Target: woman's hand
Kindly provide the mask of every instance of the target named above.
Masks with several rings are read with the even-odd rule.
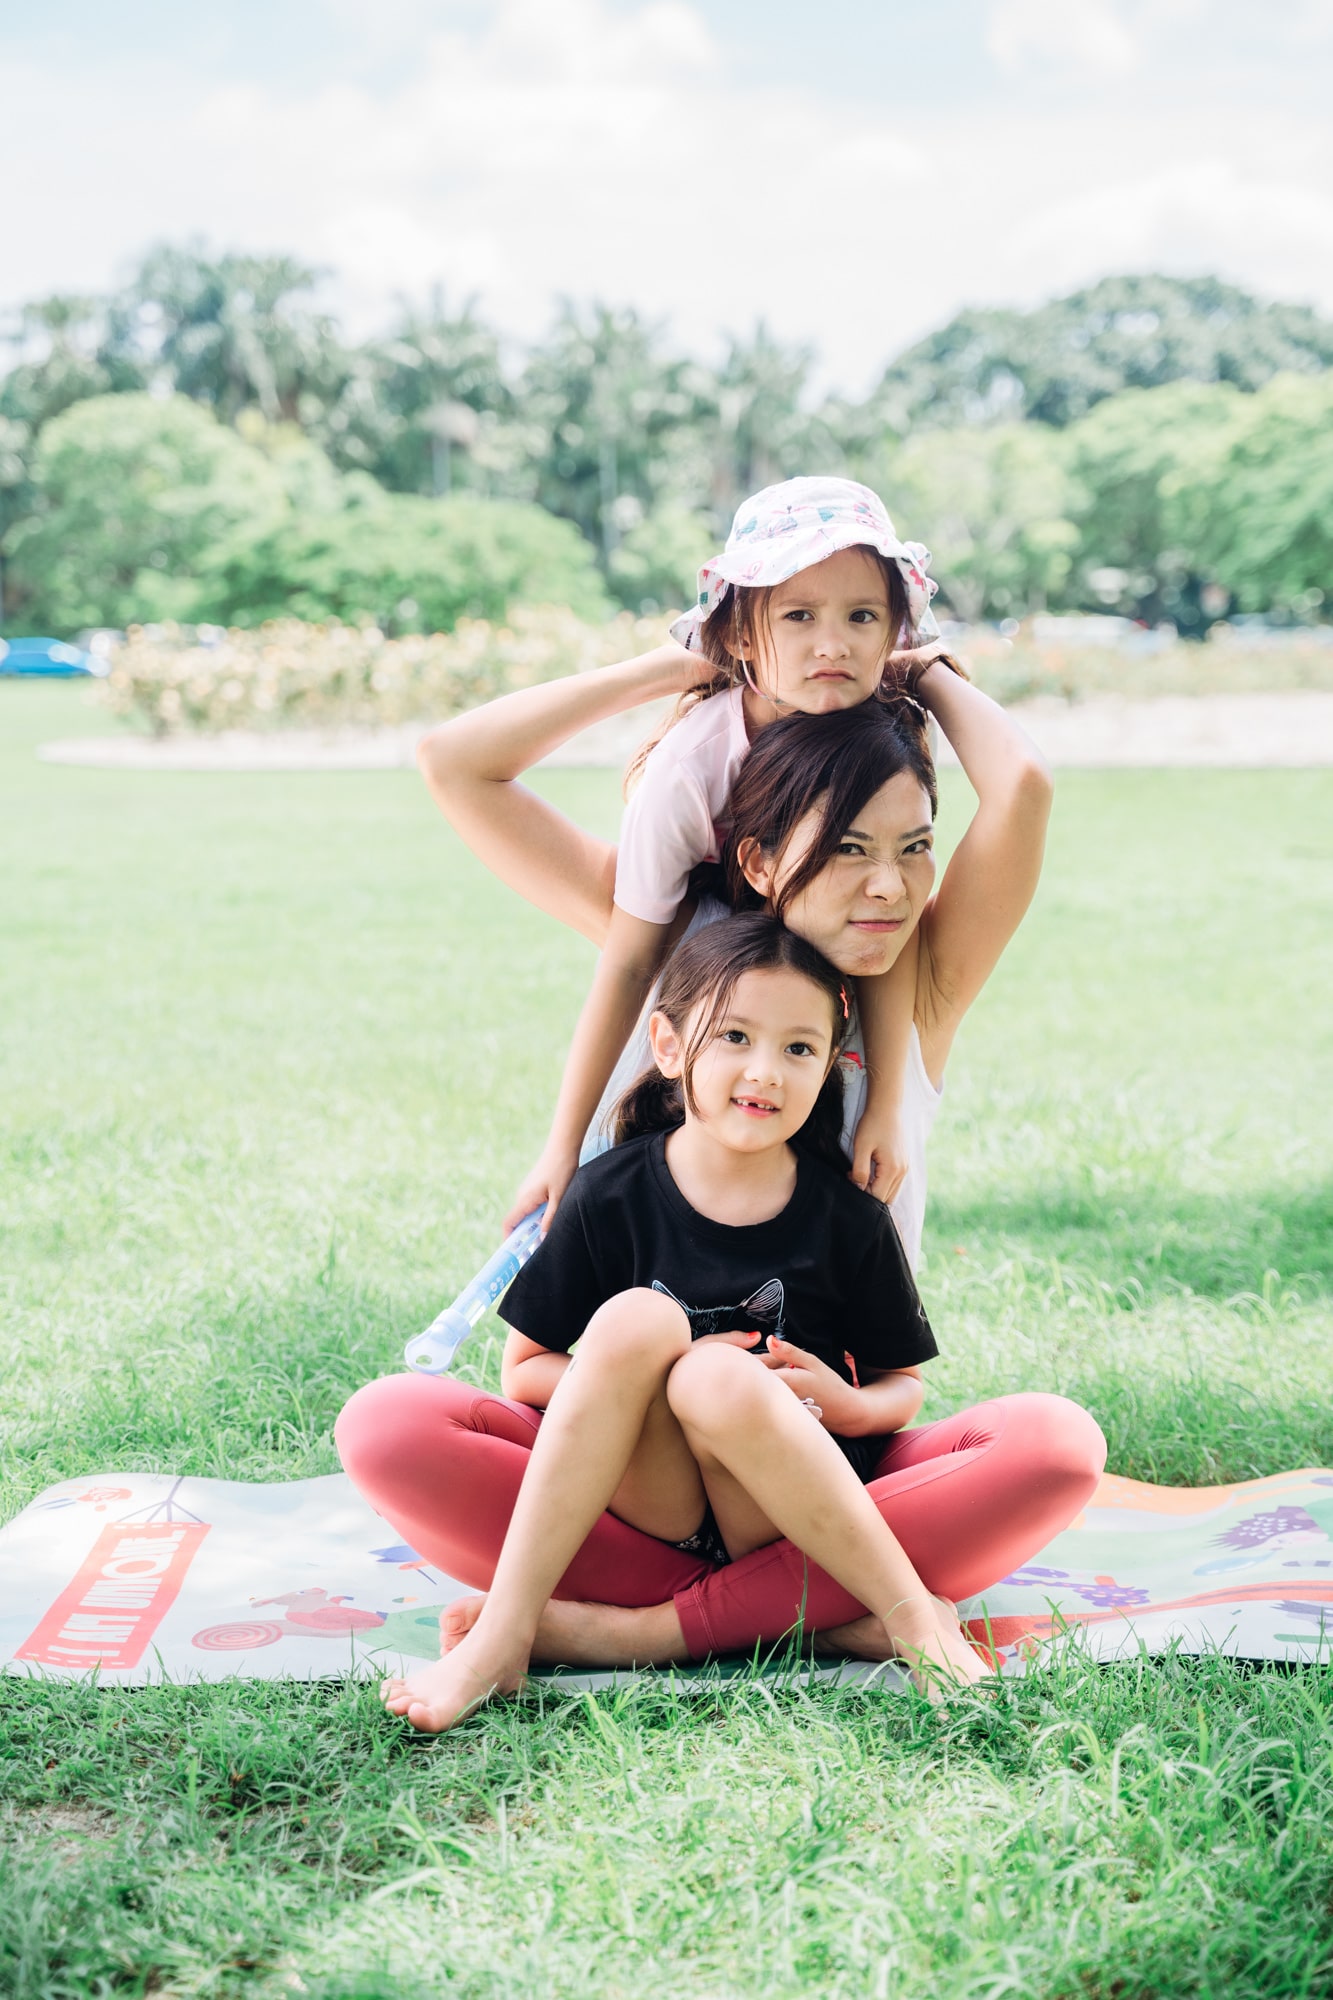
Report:
[[[768,1350],[760,1357],[767,1368],[779,1373],[781,1379],[803,1403],[812,1403],[818,1411],[824,1429],[843,1435],[856,1435],[858,1391],[826,1364],[813,1355],[776,1336],[770,1336]]]
[[[850,1179],[886,1205],[892,1201],[903,1184],[910,1162],[901,1127],[899,1109],[896,1105],[879,1111],[871,1101],[868,1105],[856,1129],[854,1155]]]
[[[506,1236],[528,1215],[545,1201],[547,1205],[542,1224],[542,1234],[548,1232],[560,1200],[578,1168],[578,1154],[548,1145],[520,1185],[502,1223],[502,1233]]]
[[[707,659],[699,653],[692,652],[672,638],[668,638],[663,645],[647,656],[674,684],[677,692],[684,693],[694,687],[707,683],[713,671]]]

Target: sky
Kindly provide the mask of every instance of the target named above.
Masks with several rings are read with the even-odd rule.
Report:
[[[516,341],[540,336],[561,296],[631,305],[666,323],[673,342],[715,359],[726,331],[749,332],[761,317],[777,337],[816,349],[825,383],[859,394],[893,355],[965,306],[1031,305],[1115,271],[1213,272],[1265,295],[1333,308],[1333,0],[1139,0],[560,0],[120,0],[0,0],[0,88],[5,106],[5,162],[0,188],[0,310],[48,293],[102,290],[125,278],[152,244],[198,240],[211,249],[292,253],[327,272],[320,298],[356,337],[387,326],[401,300],[469,299]]]

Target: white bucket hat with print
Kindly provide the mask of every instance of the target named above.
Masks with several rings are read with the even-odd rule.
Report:
[[[906,586],[911,632],[904,632],[898,643],[904,647],[938,637],[938,627],[929,606],[938,586],[926,573],[931,554],[921,543],[900,540],[880,498],[868,487],[843,477],[800,476],[772,485],[744,501],[737,511],[723,552],[700,567],[696,606],[672,624],[671,635],[692,651],[701,651],[700,627],[734,584],[754,588],[772,587],[850,546],[868,546],[897,564]]]

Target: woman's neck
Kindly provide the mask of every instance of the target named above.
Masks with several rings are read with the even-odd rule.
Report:
[[[686,1123],[669,1134],[666,1143],[666,1160],[674,1182],[689,1205],[706,1218],[731,1226],[749,1226],[771,1220],[786,1208],[794,1195],[797,1177],[797,1155],[786,1142],[755,1153],[740,1153],[719,1143],[699,1121],[688,1117]]]

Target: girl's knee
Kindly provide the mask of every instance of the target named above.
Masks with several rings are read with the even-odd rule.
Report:
[[[615,1367],[644,1365],[665,1371],[688,1350],[691,1338],[688,1316],[670,1295],[642,1287],[629,1289],[606,1301],[593,1315],[579,1343],[579,1357],[595,1358],[599,1365]]]
[[[748,1421],[772,1384],[767,1371],[744,1349],[723,1343],[696,1343],[676,1361],[667,1380],[667,1399],[675,1415],[701,1429],[725,1422]]]

